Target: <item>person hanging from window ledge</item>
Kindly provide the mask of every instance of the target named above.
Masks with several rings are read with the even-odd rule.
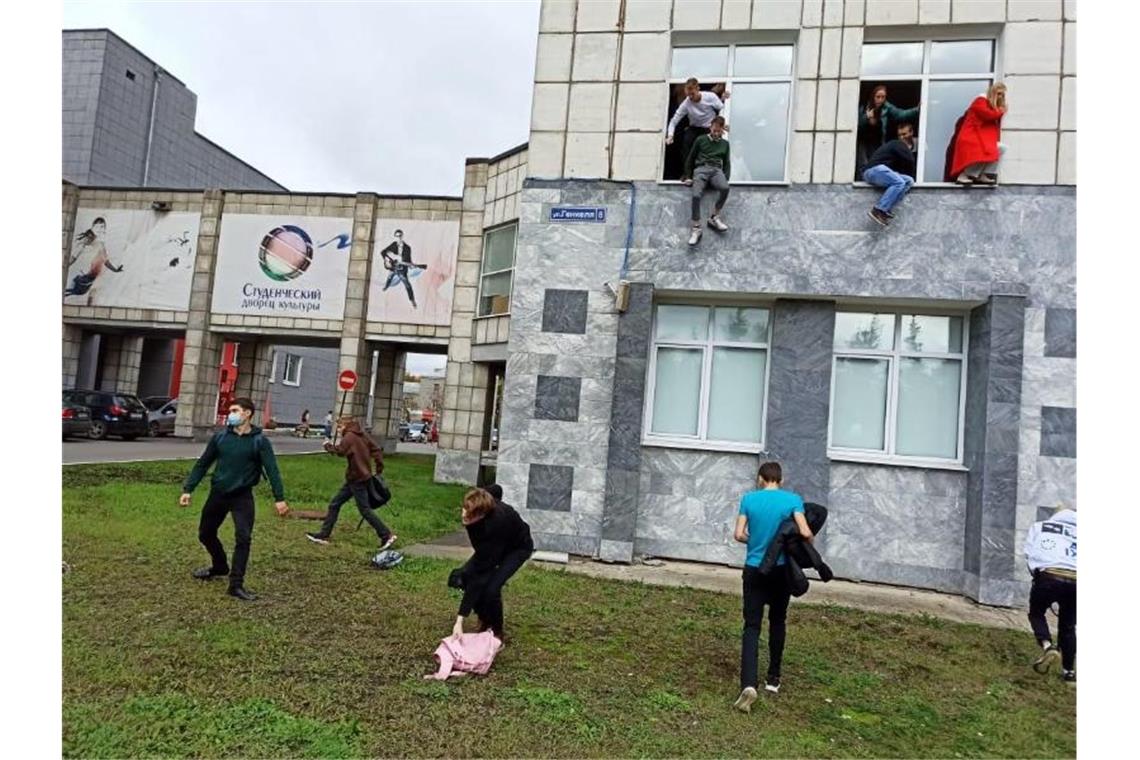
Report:
[[[730,188],[728,183],[731,167],[729,142],[723,137],[727,127],[723,116],[715,116],[711,122],[709,134],[698,137],[686,159],[685,174],[694,178],[685,182],[691,185],[691,230],[688,244],[695,247],[701,238],[701,201],[707,185],[719,192],[713,212],[708,221],[709,226],[720,233],[729,229],[720,216],[728,196]]]
[[[985,94],[979,94],[972,102],[963,117],[962,123],[953,140],[953,157],[949,173],[958,185],[996,185],[998,164],[1004,151],[1004,146],[1000,141],[1001,121],[1007,110],[1006,97],[1006,86],[998,81],[990,86]]]
[[[868,215],[877,223],[886,227],[894,217],[892,210],[913,185],[916,168],[914,127],[908,123],[902,123],[897,126],[898,139],[892,140],[875,151],[870,158],[868,166],[863,173],[863,180],[874,186],[886,188],[879,201],[868,211]]]
[[[700,90],[699,81],[695,78],[689,78],[685,85],[685,98],[678,107],[667,125],[665,143],[670,146],[673,142],[675,130],[682,117],[688,117],[688,125],[682,136],[681,152],[682,160],[687,159],[694,143],[701,136],[709,133],[712,120],[723,110],[725,105],[722,99],[714,92]],[[691,179],[692,175],[689,169],[684,168],[681,180]],[[725,100],[730,96],[726,90],[723,95]]]

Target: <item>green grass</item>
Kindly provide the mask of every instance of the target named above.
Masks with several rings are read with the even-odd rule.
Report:
[[[189,510],[175,505],[187,461],[64,468],[64,558],[74,567],[63,582],[64,754],[73,757],[637,756],[1010,757],[1075,757],[1075,691],[1028,668],[1036,647],[1026,634],[919,618],[792,604],[781,695],[760,700],[750,716],[733,712],[739,659],[740,599],[701,591],[650,587],[524,568],[507,589],[508,644],[489,675],[437,684],[421,677],[435,668],[431,653],[450,629],[459,597],[444,584],[454,563],[409,557],[400,568],[381,573],[366,566],[376,541],[366,526],[356,533],[357,511],[346,505],[331,546],[315,547],[302,537],[312,523],[275,518],[267,488],[260,486],[248,585],[262,598],[246,605],[224,596],[224,582],[193,582],[188,571],[207,560],[195,536],[203,489]],[[406,544],[456,530],[462,487],[432,485],[429,457],[393,456],[385,471],[395,497],[381,514]],[[339,485],[344,469],[328,457],[280,457],[291,506],[318,510]],[[229,522],[222,542],[233,545]]]

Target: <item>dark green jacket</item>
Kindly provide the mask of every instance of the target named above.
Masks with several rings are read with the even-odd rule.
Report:
[[[251,433],[244,435],[237,434],[231,426],[212,437],[203,453],[184,482],[183,493],[191,493],[203,478],[212,464],[216,463],[211,480],[211,490],[227,493],[257,486],[264,471],[270,483],[275,500],[283,501],[285,497],[283,484],[271,444],[258,426],[251,426]]]
[[[706,164],[717,165],[721,167],[726,179],[730,179],[730,148],[728,140],[723,138],[714,141],[707,135],[701,135],[694,143],[689,155],[686,160],[685,171],[685,176],[692,177],[695,168]]]
[[[895,138],[895,133],[900,122],[915,120],[921,110],[918,106],[908,109],[902,109],[889,102],[884,102],[880,112],[878,123],[879,135],[879,145]],[[867,119],[865,106],[860,108],[858,123],[860,129],[874,129],[876,125],[872,125]],[[914,130],[917,132],[917,123]]]

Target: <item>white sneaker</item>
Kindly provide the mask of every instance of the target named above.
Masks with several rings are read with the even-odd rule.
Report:
[[[743,689],[734,704],[734,708],[742,712],[750,713],[751,706],[758,696],[757,690],[750,686]]]
[[[398,536],[393,533],[389,537],[386,541],[383,542],[378,551],[385,551],[396,543]]]
[[[701,227],[692,227],[690,235],[688,241],[689,246],[695,246],[699,243],[702,233]]]
[[[729,230],[728,225],[725,224],[717,214],[709,218],[708,225],[719,232],[723,232]]]

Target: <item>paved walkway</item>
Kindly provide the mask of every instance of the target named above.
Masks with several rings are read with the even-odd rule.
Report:
[[[834,580],[828,583],[812,581],[810,591],[803,597],[793,600],[793,604],[830,604],[876,612],[910,615],[928,615],[956,622],[1019,630],[1030,631],[1024,611],[980,605],[962,596],[877,584]],[[739,596],[740,592],[740,569],[725,566],[683,561],[662,561],[661,566],[609,564],[584,558],[571,557],[569,564],[534,562],[535,567],[596,577],[663,586],[695,588]],[[438,539],[430,544],[418,544],[403,549],[406,554],[464,561],[470,556],[471,550],[465,532],[458,532]]]

